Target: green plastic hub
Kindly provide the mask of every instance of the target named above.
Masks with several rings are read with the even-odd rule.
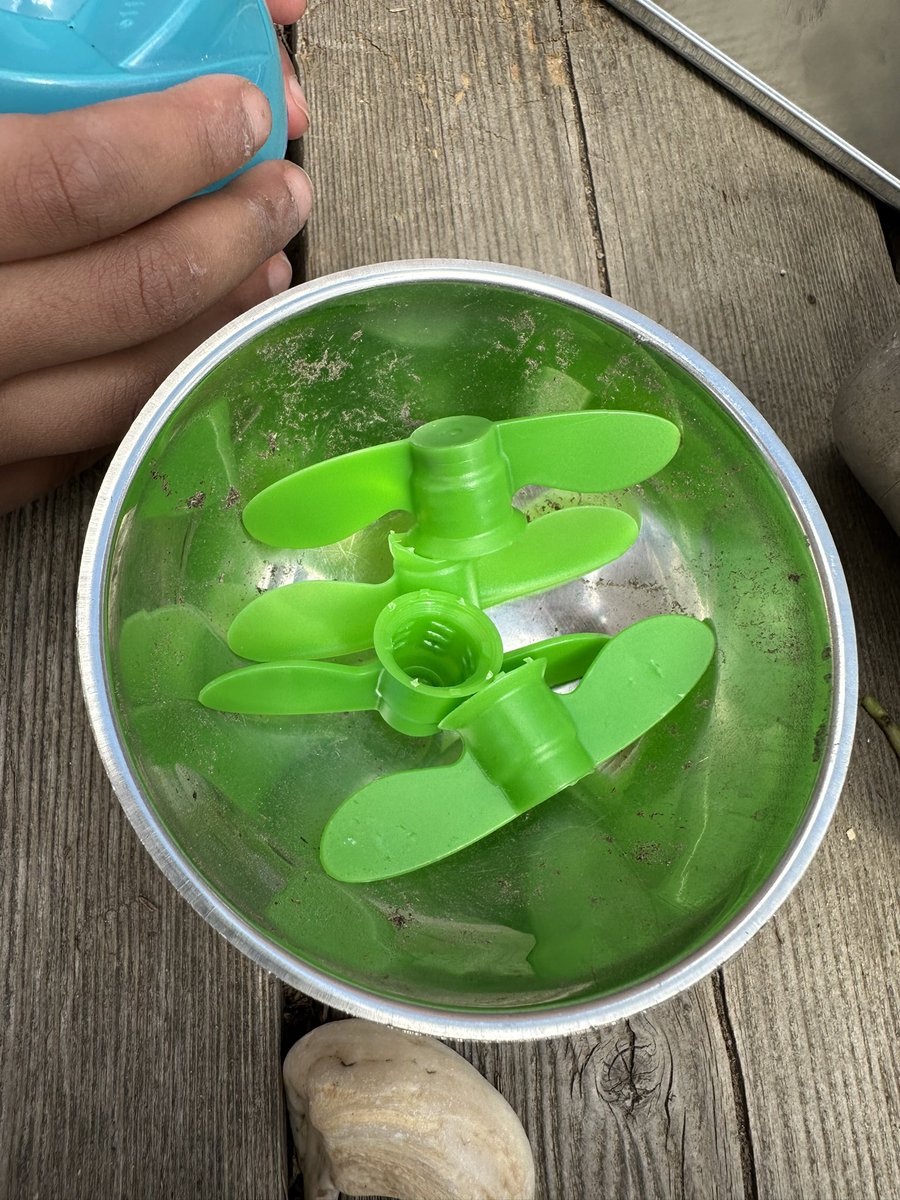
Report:
[[[510,500],[514,490],[509,463],[503,453],[497,424],[477,416],[460,416],[441,419],[420,427],[410,437],[412,468],[412,502],[417,521],[410,540],[419,553],[433,559],[462,559],[477,558],[507,546],[523,531],[526,523],[523,514],[511,507]]]
[[[439,725],[464,698],[469,697],[491,682],[502,668],[503,645],[496,627],[481,611],[461,599],[438,592],[422,591],[405,595],[387,605],[375,625],[374,640],[376,654],[383,667],[377,683],[378,710],[388,725],[409,736],[426,736],[434,732]]]
[[[460,733],[471,755],[487,776],[503,789],[513,806],[523,812],[575,782],[593,770],[595,763],[579,740],[578,730],[567,708],[545,683],[545,662],[532,660],[498,680],[458,707],[444,719],[442,727]]]
[[[394,564],[394,578],[397,589],[400,594],[427,588],[449,593],[463,598],[474,604],[478,603],[479,591],[475,559],[449,560],[436,560],[425,556],[410,544],[406,535],[392,533],[389,537],[389,545]]]

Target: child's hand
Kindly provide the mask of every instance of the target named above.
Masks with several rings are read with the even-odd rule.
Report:
[[[239,313],[290,285],[290,267],[281,250],[305,223],[312,203],[309,179],[298,166],[279,161],[260,164],[217,192],[187,201],[199,190],[242,167],[265,141],[271,124],[268,105],[262,93],[237,76],[205,76],[166,91],[45,116],[2,115],[0,123],[0,513],[56,485],[119,440],[159,382],[200,342]],[[292,91],[287,78],[291,137],[306,131],[305,102]],[[273,17],[285,22],[296,18],[304,6],[296,0],[272,0]]]

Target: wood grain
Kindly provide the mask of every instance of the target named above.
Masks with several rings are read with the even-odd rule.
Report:
[[[830,440],[830,410],[839,381],[897,315],[900,301],[874,206],[866,196],[685,65],[598,4],[563,0],[567,38],[585,131],[612,293],[667,325],[703,352],[739,385],[772,423],[807,475],[834,533],[848,578],[857,620],[862,690],[876,693],[887,707],[900,708],[900,626],[898,622],[898,542],[839,460]],[[897,986],[900,794],[898,764],[875,726],[861,713],[851,775],[835,822],[808,875],[777,917],[724,971],[724,989],[745,1090],[755,1178],[749,1182],[759,1197],[894,1195],[900,1175],[900,1061],[896,1038],[900,1009]]]
[[[0,1012],[0,1196],[155,1200],[159,1197],[277,1197],[286,1191],[279,1039],[280,986],[234,950],[182,901],[138,843],[105,778],[88,728],[78,681],[74,640],[75,587],[82,540],[98,478],[93,475],[0,522]]]
[[[413,256],[480,258],[542,269],[603,287],[602,264],[574,102],[564,60],[558,7],[549,0],[522,10],[511,0],[458,0],[432,5],[376,0],[331,0],[316,5],[298,29],[298,58],[313,113],[313,124],[305,143],[305,162],[321,200],[308,227],[308,275],[315,276],[365,263]]]
[[[629,1020],[581,1036],[516,1046],[465,1042],[454,1045],[499,1089],[520,1115],[534,1151],[538,1177],[538,1196],[556,1198],[664,1198],[739,1197],[743,1192],[738,1116],[716,1008],[711,1002],[708,983]]]

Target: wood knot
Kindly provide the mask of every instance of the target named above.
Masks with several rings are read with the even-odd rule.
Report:
[[[608,1038],[589,1056],[582,1070],[582,1086],[588,1080],[583,1077],[590,1071],[597,1094],[607,1103],[629,1115],[659,1097],[666,1065],[661,1060],[652,1026],[642,1022],[637,1031],[629,1020],[611,1030]]]

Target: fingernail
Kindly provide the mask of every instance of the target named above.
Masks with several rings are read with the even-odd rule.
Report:
[[[297,164],[286,163],[287,172],[286,181],[294,199],[299,221],[298,229],[303,227],[308,219],[312,204],[312,186],[310,178],[304,169]]]
[[[266,140],[271,130],[271,113],[267,99],[261,91],[252,85],[248,85],[243,90],[243,105],[247,120],[249,139],[249,143],[246,148],[248,158],[261,147]]]
[[[308,104],[301,86],[297,78],[291,75],[288,81],[288,88],[292,102],[299,108],[306,118],[307,126],[309,125],[310,115]]]
[[[269,261],[267,272],[267,280],[270,292],[274,296],[281,293],[291,286],[292,280],[292,268],[286,254],[282,252],[276,255]]]

